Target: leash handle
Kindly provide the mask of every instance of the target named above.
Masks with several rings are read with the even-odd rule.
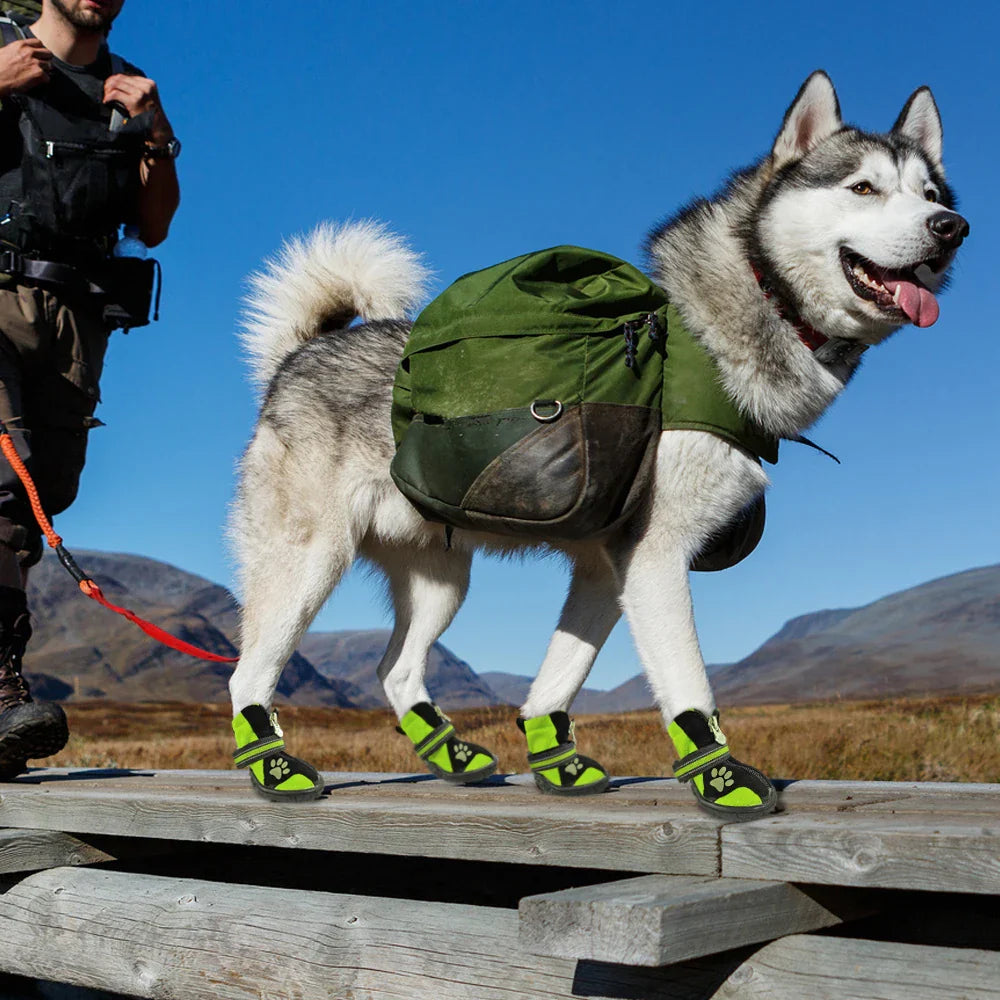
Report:
[[[240,657],[227,657],[204,650],[174,636],[152,623],[143,619],[129,609],[117,606],[108,601],[97,584],[78,565],[69,551],[65,549],[62,539],[54,530],[44,511],[35,484],[18,452],[6,425],[0,419],[0,449],[18,476],[28,496],[33,513],[50,546],[55,552],[60,562],[75,580],[83,593],[106,608],[124,617],[136,625],[149,636],[164,645],[197,658],[214,662],[236,663]]]

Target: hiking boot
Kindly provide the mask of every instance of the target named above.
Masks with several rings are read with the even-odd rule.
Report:
[[[717,711],[710,717],[692,708],[680,714],[669,724],[668,730],[680,759],[674,762],[674,775],[680,782],[689,782],[699,806],[712,815],[738,821],[754,819],[773,812],[777,799],[776,792],[767,777],[759,771],[732,758],[726,739],[719,726]]]
[[[0,781],[9,780],[25,770],[28,759],[49,757],[61,750],[68,740],[68,724],[62,708],[55,704],[34,702],[22,673],[22,659],[32,631],[24,592],[16,588],[0,587]]]
[[[517,725],[525,735],[528,746],[528,760],[536,785],[543,793],[561,796],[579,796],[603,792],[608,786],[610,778],[605,769],[596,761],[577,752],[574,736],[574,724],[566,712],[558,711],[544,716],[517,720]]]
[[[266,798],[290,801],[314,800],[323,793],[324,783],[318,771],[308,763],[285,752],[283,733],[278,724],[276,711],[269,714],[259,703],[248,706],[235,716],[232,724],[238,750],[233,755],[235,767],[249,769],[252,786],[256,792]]]
[[[476,744],[465,741],[458,737],[450,719],[442,713],[436,704],[429,702],[421,702],[413,706],[401,719],[397,731],[407,736],[414,745],[415,751],[431,773],[446,781],[457,784],[473,784],[484,780],[496,772],[498,761],[490,751]]]

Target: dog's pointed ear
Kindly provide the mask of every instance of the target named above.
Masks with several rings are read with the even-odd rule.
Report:
[[[910,97],[901,112],[892,129],[892,134],[904,136],[916,142],[932,164],[938,169],[942,170],[942,156],[943,132],[939,110],[929,88],[925,86],[917,89]]]
[[[822,141],[840,129],[842,125],[838,100],[832,82],[824,71],[818,70],[805,81],[785,115],[784,122],[775,142],[772,152],[772,169],[776,171],[801,158]]]

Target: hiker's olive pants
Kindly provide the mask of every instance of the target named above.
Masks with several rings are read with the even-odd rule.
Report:
[[[35,286],[0,287],[0,418],[6,426],[37,487],[44,511],[50,518],[68,508],[75,498],[85,461],[88,429],[100,423],[92,417],[99,398],[98,382],[108,335],[97,311]],[[16,552],[23,566],[31,566],[42,556],[41,534],[18,476],[0,453],[0,544]]]

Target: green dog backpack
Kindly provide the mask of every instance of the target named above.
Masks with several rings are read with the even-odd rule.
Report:
[[[398,370],[393,391],[392,424],[397,450],[389,471],[398,488],[427,519],[458,527],[537,539],[568,540],[603,536],[621,525],[635,510],[649,482],[662,429],[706,430],[769,462],[777,461],[777,442],[753,426],[723,390],[713,360],[690,333],[662,289],[627,262],[606,254],[567,245],[521,256],[459,278],[423,310],[415,321]],[[728,531],[704,550],[697,568],[713,569],[731,565],[753,550],[763,528],[763,501],[746,509]]]

